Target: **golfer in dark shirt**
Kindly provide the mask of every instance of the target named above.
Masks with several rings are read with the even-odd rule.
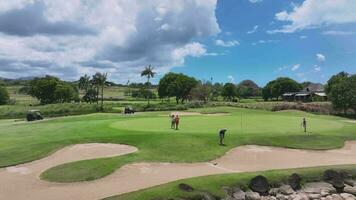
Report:
[[[304,127],[304,132],[307,132],[307,122],[305,118],[303,118],[302,125],[303,129]]]
[[[222,129],[219,131],[220,145],[224,145],[223,141],[225,136],[225,131],[226,133],[227,129]]]

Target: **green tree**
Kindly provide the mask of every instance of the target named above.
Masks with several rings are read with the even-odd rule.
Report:
[[[349,76],[349,75],[343,73],[339,73],[338,75],[332,76],[328,82],[327,88],[329,100],[332,102],[334,108],[336,109],[343,110],[343,111],[345,115],[347,114],[347,110],[351,108],[355,110],[356,110],[356,75]]]
[[[341,72],[337,74],[332,76],[327,82],[325,89],[325,90],[328,95],[331,91],[333,86],[348,79],[349,75],[349,74],[345,72]]]
[[[243,98],[247,98],[259,96],[261,95],[261,93],[260,89],[256,83],[251,80],[245,80],[241,82],[237,85],[237,92],[239,97]]]
[[[78,93],[70,84],[64,83],[58,83],[54,92],[54,97],[58,103],[70,102],[71,101],[79,98],[79,94]]]
[[[70,102],[70,101],[78,99],[78,93],[74,87],[70,84],[63,81],[55,77],[51,76],[47,76],[42,78],[37,78],[31,81],[30,81],[28,93],[39,100],[41,104],[45,104],[63,102]]]
[[[196,86],[198,82],[192,77],[187,76],[183,74],[172,73],[168,73],[163,77],[162,77],[159,83],[158,88],[158,94],[160,98],[173,97],[177,98],[176,99],[177,105],[181,100],[182,104],[185,100],[187,100],[192,89]]]
[[[85,91],[86,94],[87,92],[90,87],[90,78],[86,73],[84,76],[80,77],[78,85],[79,89],[80,89]]]
[[[222,96],[223,96],[225,100],[232,101],[237,97],[237,91],[236,86],[232,83],[226,83],[223,87]]]
[[[150,64],[147,68],[146,66],[145,68],[141,73],[141,77],[145,76],[146,78],[147,76],[147,89],[149,89],[150,83],[150,79],[154,77],[156,73],[153,70],[153,66],[152,68]],[[150,103],[150,96],[152,95],[147,95],[148,106]]]
[[[93,75],[92,79],[92,83],[95,87],[97,90],[97,99],[98,101],[99,94],[99,90],[101,90],[100,95],[101,93],[101,104],[100,108],[102,112],[103,110],[104,93],[104,88],[107,78],[107,73],[101,73],[97,72],[97,73]]]
[[[199,82],[191,91],[190,95],[192,99],[193,99],[206,102],[208,101],[211,94],[211,89],[212,87],[210,82]]]
[[[221,83],[215,83],[212,87],[212,100],[218,100],[219,96],[221,96],[223,89],[223,84]]]
[[[97,101],[97,90],[94,88],[89,88],[83,97],[83,101],[84,101],[91,104],[92,103]]]
[[[0,85],[0,105],[3,105],[8,103],[9,99],[9,95],[7,89],[5,87],[1,87]]]
[[[262,95],[264,99],[266,101],[270,99],[275,98],[278,100],[280,96],[281,96],[285,93],[290,92],[297,92],[301,90],[303,86],[294,80],[287,77],[281,77],[269,82],[262,90]]]

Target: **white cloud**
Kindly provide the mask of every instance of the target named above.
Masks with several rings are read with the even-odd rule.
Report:
[[[291,68],[292,71],[295,71],[299,69],[300,68],[300,64],[295,64],[297,65],[293,65]]]
[[[306,39],[308,37],[304,35],[303,35],[298,37],[301,39]]]
[[[313,28],[335,24],[356,23],[356,4],[354,0],[306,0],[300,5],[294,5],[292,12],[283,11],[276,14],[275,18],[280,21],[288,22],[289,24],[285,25],[279,29],[268,31],[268,33],[290,33],[301,30],[306,29]]]
[[[259,26],[257,25],[255,25],[252,30],[248,31],[247,30],[247,34],[251,34],[256,32]]]
[[[259,41],[251,43],[251,45],[263,44],[270,43],[279,42],[276,40],[259,40]]]
[[[321,67],[317,65],[314,65],[314,70],[318,72],[319,71],[321,71]]]
[[[227,77],[229,81],[229,82],[234,83],[235,83],[235,79],[232,75],[228,75],[228,77]]]
[[[75,79],[84,73],[93,73],[97,71],[104,71],[111,72],[111,79],[124,82],[128,79],[132,81],[139,79],[139,72],[145,65],[152,64],[158,72],[163,73],[169,71],[172,67],[184,64],[184,59],[188,56],[197,57],[210,54],[203,45],[193,41],[200,38],[217,35],[220,31],[215,14],[217,0],[154,0],[150,1],[132,0],[107,0],[103,1],[89,0],[85,1],[77,0],[66,1],[58,0],[12,0],[10,1],[0,1],[0,76],[13,77],[49,74],[59,76],[66,79]],[[200,15],[195,15],[198,9]]]
[[[264,1],[262,0],[249,0],[249,2],[254,3],[258,3]]]
[[[232,47],[236,46],[240,44],[237,40],[225,41],[224,41],[220,39],[219,39],[215,41],[215,43],[217,46],[228,47]]]
[[[323,31],[322,34],[325,35],[333,35],[342,36],[355,35],[356,33],[356,32],[350,31],[342,31],[330,30],[328,31]]]
[[[317,53],[316,56],[317,61],[322,62],[323,62],[327,59],[326,58],[323,54],[319,53]]]

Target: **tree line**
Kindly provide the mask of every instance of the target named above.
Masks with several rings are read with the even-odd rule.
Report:
[[[150,105],[150,100],[159,97],[161,100],[174,98],[177,104],[190,100],[196,100],[206,102],[211,100],[216,101],[221,97],[226,101],[238,101],[238,99],[256,97],[262,97],[265,101],[274,100],[279,100],[284,93],[291,92],[298,92],[303,88],[303,84],[287,77],[280,77],[267,83],[262,89],[257,84],[250,80],[244,80],[238,84],[228,83],[214,83],[207,81],[201,81],[181,73],[175,73],[171,72],[164,75],[160,80],[157,86],[153,86],[157,89],[157,95],[152,89],[153,87],[150,81],[156,74],[153,67],[149,66],[144,68],[140,75],[147,78],[146,83],[132,83],[127,85],[140,88],[131,92],[133,97],[139,97],[147,99],[147,104]],[[84,75],[76,82],[69,82],[63,81],[56,77],[48,76],[33,79],[24,87],[20,89],[22,93],[26,93],[38,99],[41,104],[45,104],[83,101],[83,102],[100,104],[100,109],[103,110],[104,96],[104,86],[118,85],[114,83],[107,81],[107,73],[97,73],[92,76]],[[331,77],[328,81],[325,87],[327,96],[332,103],[335,109],[341,110],[346,114],[349,109],[356,110],[356,75],[352,75],[342,72]],[[6,88],[0,86],[0,105],[8,103],[10,98]],[[79,97],[79,90],[83,90],[84,94],[82,98]]]

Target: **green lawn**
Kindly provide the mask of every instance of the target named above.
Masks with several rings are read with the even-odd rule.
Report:
[[[0,167],[14,165],[42,158],[58,149],[68,145],[79,143],[98,142],[118,143],[136,146],[140,150],[132,154],[110,158],[106,158],[69,163],[55,167],[43,173],[41,177],[49,181],[70,182],[92,180],[108,175],[125,164],[133,162],[152,161],[179,162],[194,162],[211,160],[220,156],[230,149],[240,145],[249,144],[254,144],[280,146],[295,148],[314,149],[328,149],[342,147],[344,140],[356,139],[356,124],[345,122],[343,118],[309,114],[297,111],[270,112],[266,111],[241,109],[228,107],[216,107],[191,110],[207,113],[229,112],[229,115],[221,116],[181,116],[181,129],[177,131],[170,129],[170,121],[168,117],[169,112],[141,113],[134,116],[124,116],[117,114],[95,114],[63,118],[33,123],[15,122],[8,120],[0,121]],[[217,146],[217,133],[220,128],[229,128],[226,140],[227,146]],[[300,127],[301,118],[306,116],[310,125],[309,131],[306,135]]]

